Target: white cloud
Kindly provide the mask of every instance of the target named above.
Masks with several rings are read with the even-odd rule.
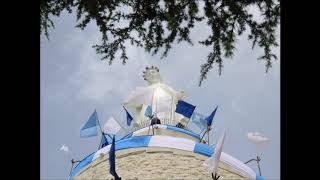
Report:
[[[120,59],[115,59],[112,65],[110,67],[107,61],[101,61],[100,56],[96,54],[95,50],[91,48],[92,44],[99,43],[98,34],[98,32],[90,37],[81,39],[76,36],[74,38],[78,40],[71,39],[70,41],[76,41],[82,45],[79,54],[79,63],[75,70],[68,79],[71,84],[79,89],[77,93],[78,98],[86,100],[92,100],[99,103],[103,103],[111,99],[115,96],[119,96],[123,97],[129,90],[133,88],[135,83],[138,78],[142,79],[141,73],[143,68],[149,64],[146,57],[145,53],[141,49],[134,47],[127,43],[127,54],[129,58],[127,63],[124,67]]]

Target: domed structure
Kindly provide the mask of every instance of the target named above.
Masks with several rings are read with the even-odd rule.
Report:
[[[180,114],[175,113],[175,104],[185,96],[183,92],[176,91],[162,82],[159,74],[154,73],[150,79],[149,69],[159,71],[156,67],[147,68],[147,72],[144,77],[148,82],[149,86],[138,88],[125,99],[124,106],[135,109],[135,130],[115,143],[116,165],[117,174],[123,179],[212,179],[212,176],[203,165],[204,161],[215,153],[215,147],[210,147],[201,140],[200,134],[194,132],[187,128],[188,119]],[[109,172],[109,152],[111,144],[102,148],[86,157],[73,168],[68,179],[78,180],[83,179],[113,179],[113,177]],[[241,179],[262,179],[252,169],[239,160],[226,153],[222,152],[219,165],[218,173],[221,180]],[[161,124],[156,124],[150,126],[150,118],[144,116],[147,106],[152,106],[152,113],[159,117]],[[183,126],[176,127],[180,122]]]

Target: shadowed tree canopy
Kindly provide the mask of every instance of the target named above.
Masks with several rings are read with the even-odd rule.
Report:
[[[161,49],[162,58],[166,57],[173,43],[178,43],[185,41],[192,45],[193,43],[189,36],[196,23],[204,21],[211,30],[210,35],[198,43],[211,47],[211,51],[207,57],[207,62],[201,65],[199,85],[206,79],[209,71],[214,65],[218,65],[218,72],[220,76],[223,65],[223,58],[232,58],[235,47],[235,43],[236,37],[241,35],[247,29],[249,29],[248,39],[252,42],[252,49],[257,45],[265,51],[258,59],[263,59],[266,63],[266,73],[272,64],[272,60],[276,60],[277,56],[271,52],[272,47],[278,46],[275,35],[279,23],[280,15],[280,2],[272,0],[174,0],[41,0],[40,9],[40,33],[45,34],[49,39],[48,29],[55,26],[51,18],[54,16],[59,16],[62,11],[66,10],[70,13],[76,10],[77,21],[76,28],[84,29],[90,21],[94,21],[99,28],[102,36],[101,43],[93,46],[98,54],[102,54],[102,60],[108,60],[110,66],[115,58],[116,52],[120,52],[120,58],[124,65],[128,59],[126,52],[126,42],[130,42],[134,46],[141,47],[153,55],[158,53]],[[249,12],[249,8],[256,6],[261,15],[261,21],[254,18],[253,14]]]

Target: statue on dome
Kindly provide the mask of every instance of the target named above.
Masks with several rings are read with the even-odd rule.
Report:
[[[175,125],[179,122],[180,116],[175,114],[175,108],[178,101],[185,97],[185,93],[182,91],[177,91],[172,88],[163,82],[160,73],[159,68],[153,66],[145,67],[145,71],[143,71],[143,78],[147,81],[148,85],[143,87],[138,87],[129,94],[125,99],[123,105],[129,108],[135,109],[136,113],[135,112],[136,117],[135,118],[136,122],[142,126],[141,123],[144,121],[148,121],[148,119],[145,115],[145,112],[149,105],[152,109],[152,113],[163,122],[166,124],[170,124]]]

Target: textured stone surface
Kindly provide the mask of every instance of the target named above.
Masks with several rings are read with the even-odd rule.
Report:
[[[160,129],[154,129],[154,135],[161,135],[170,136],[174,137],[183,138],[195,141],[195,142],[199,142],[199,139],[196,138],[186,134],[181,133],[177,133],[176,131],[166,129],[162,129],[158,128]],[[141,136],[148,135],[148,130],[147,130],[143,132],[141,132],[135,135],[136,136]],[[152,130],[151,128],[149,134],[152,134]]]
[[[211,179],[211,174],[205,170],[202,164],[207,157],[190,152],[175,149],[165,148],[156,148],[139,148],[122,150],[116,152],[117,159],[116,160],[116,170],[119,176],[123,179]],[[83,179],[101,180],[104,179],[112,179],[112,177],[109,173],[109,167],[108,156],[102,156],[93,162],[85,169],[78,174],[74,179],[78,180]],[[218,180],[225,180],[246,179],[238,175],[226,169],[219,168],[218,174],[221,176]]]

